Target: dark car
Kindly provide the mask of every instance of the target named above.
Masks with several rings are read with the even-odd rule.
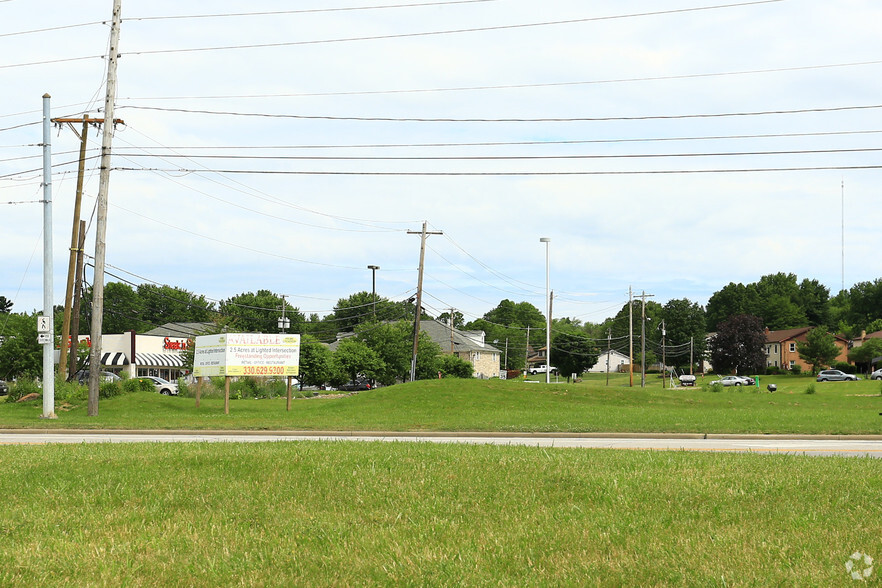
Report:
[[[9,391],[8,385],[5,381],[1,380],[0,381],[0,396],[3,396],[8,395]]]
[[[370,390],[372,387],[369,381],[365,379],[358,379],[356,380],[352,380],[343,385],[339,386],[338,390],[343,391],[361,391]]]

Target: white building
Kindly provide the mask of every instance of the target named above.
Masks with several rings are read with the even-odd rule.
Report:
[[[621,365],[627,366],[629,363],[629,357],[615,350],[611,350],[602,353],[599,357],[597,363],[586,371],[588,372],[601,373],[609,372],[614,373],[618,372]],[[607,365],[607,359],[609,362]]]

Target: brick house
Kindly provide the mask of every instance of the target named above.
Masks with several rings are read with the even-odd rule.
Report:
[[[815,327],[802,327],[775,331],[765,328],[765,336],[766,340],[765,347],[767,367],[778,367],[788,371],[798,364],[804,371],[811,371],[811,366],[800,358],[798,351],[798,342],[806,342],[806,335]],[[849,342],[844,338],[838,335],[834,335],[834,341],[840,352],[834,361],[848,362],[848,356]]]

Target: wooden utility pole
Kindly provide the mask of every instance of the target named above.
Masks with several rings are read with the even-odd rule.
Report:
[[[452,356],[454,353],[454,337],[453,314],[455,310],[454,308],[450,308],[449,326],[450,338],[450,352]]]
[[[641,294],[642,305],[641,343],[642,348],[641,355],[641,387],[645,387],[645,345],[646,341],[645,332],[645,327],[646,317],[645,313],[646,297],[652,297],[655,295],[645,293],[643,290]]]
[[[113,124],[105,124],[103,128],[97,209],[95,246],[95,261],[92,296],[92,305],[90,369],[87,415],[98,416],[98,402],[101,377],[103,311],[104,305],[104,279],[108,200]],[[108,66],[105,101],[105,118],[112,121],[114,112],[117,80],[117,69],[121,15],[121,0],[114,0],[108,58]]]
[[[80,307],[82,292],[82,279],[84,260],[84,254],[86,223],[84,220],[80,220],[79,224],[77,250],[75,263],[76,267],[74,283],[74,289],[71,313],[71,318],[69,334],[74,352],[69,354],[69,368],[68,373],[71,378],[76,373],[78,360],[77,355],[79,330]]]
[[[427,236],[432,235],[440,235],[444,233],[440,231],[435,231],[431,232],[427,231],[427,222],[424,220],[421,232],[412,231],[408,231],[408,234],[416,234],[421,235],[421,242],[417,292],[416,297],[416,304],[414,324],[414,332],[413,347],[410,377],[410,381],[415,381],[416,377],[416,367],[418,348],[420,329],[420,324],[422,309],[421,305],[425,250]]]

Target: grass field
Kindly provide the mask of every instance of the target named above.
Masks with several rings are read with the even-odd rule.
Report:
[[[488,380],[433,380],[399,385],[337,398],[296,399],[287,413],[284,398],[231,400],[230,415],[224,415],[222,398],[204,398],[198,410],[192,398],[165,397],[147,391],[100,400],[98,417],[87,417],[85,402],[72,406],[58,405],[58,420],[40,420],[41,400],[24,403],[0,403],[0,428],[54,428],[323,430],[591,432],[653,432],[799,434],[882,434],[882,385],[874,381],[816,383],[809,377],[784,376],[763,378],[759,387],[728,388],[716,393],[706,387],[662,389],[659,378],[650,378],[645,388],[627,386],[627,375],[616,375],[608,387],[602,374],[576,384]],[[779,386],[775,394],[764,391],[769,382]],[[813,385],[815,394],[805,393]]]
[[[672,452],[648,452],[394,443],[291,442],[258,444],[101,444],[0,447],[3,505],[0,520],[0,586],[351,586],[356,585],[501,586],[852,586],[845,564],[853,552],[882,555],[882,461],[873,459]]]

